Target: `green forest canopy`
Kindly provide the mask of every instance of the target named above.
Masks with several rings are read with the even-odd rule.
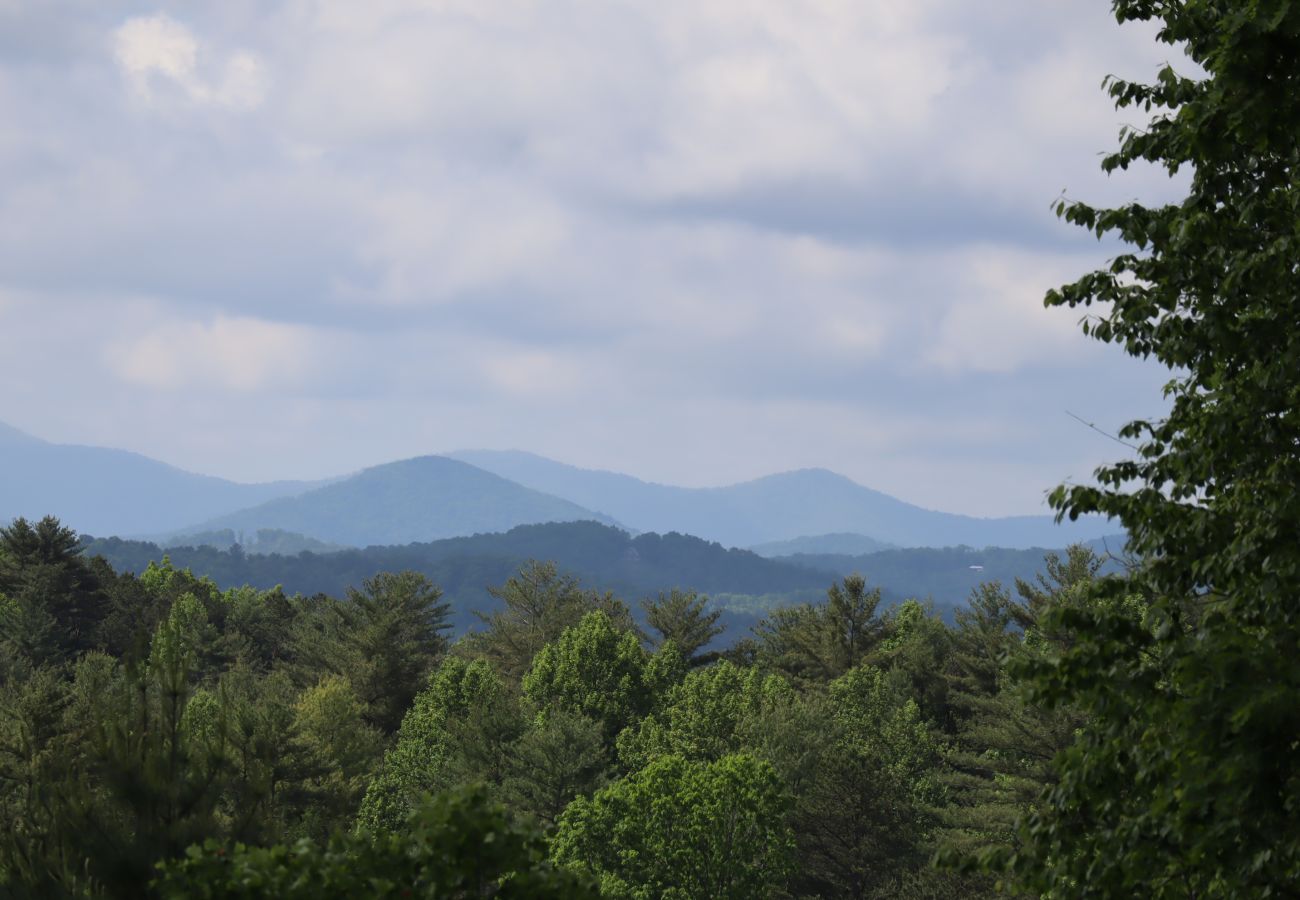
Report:
[[[1041,759],[1069,741],[1071,720],[1027,704],[1006,677],[1010,657],[1048,652],[1062,639],[1036,630],[1042,609],[1094,578],[1098,560],[1086,547],[1049,560],[1044,579],[1008,590],[987,584],[950,626],[916,600],[883,610],[880,592],[855,575],[833,583],[824,601],[782,608],[724,655],[706,650],[720,625],[701,597],[670,590],[646,602],[647,635],[622,599],[586,587],[549,564],[530,564],[494,589],[501,606],[458,641],[448,639],[450,609],[436,586],[416,572],[381,573],[339,598],[219,585],[165,563],[131,575],[80,553],[72,531],[48,519],[0,529],[0,662],[0,871],[6,891],[22,896],[407,896],[492,896],[499,886],[525,896],[907,896],[977,896],[992,889],[987,876],[933,870],[928,863],[937,847],[1002,845],[1015,818],[1052,775]]]

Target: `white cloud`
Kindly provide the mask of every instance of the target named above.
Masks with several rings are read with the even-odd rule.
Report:
[[[386,303],[413,303],[440,302],[480,289],[540,280],[554,256],[568,250],[569,214],[551,198],[528,183],[508,178],[482,177],[472,185],[461,183],[454,173],[439,171],[430,179],[419,172],[412,172],[414,183],[379,190],[359,201],[368,228],[359,241],[358,256],[381,273],[373,290],[350,288],[346,291],[365,300]]]
[[[480,363],[481,370],[491,383],[508,394],[529,397],[563,394],[570,391],[580,383],[583,374],[577,362],[558,353],[522,348],[510,350],[496,351],[485,356]]]
[[[231,54],[224,64],[204,65],[199,43],[192,31],[179,22],[162,13],[156,15],[129,19],[113,32],[114,57],[136,96],[148,102],[162,102],[158,89],[159,82],[175,89],[192,104],[217,106],[237,110],[250,110],[262,104],[267,88],[267,77],[262,63],[251,53],[241,51]]]
[[[296,389],[325,364],[319,340],[310,328],[241,317],[218,316],[210,321],[169,322],[123,338],[105,347],[104,358],[111,371],[125,381],[151,390],[182,391],[195,388],[242,393],[270,389]]]
[[[960,45],[928,22],[929,4],[902,4],[889,0],[853,3],[779,4],[725,3],[707,7],[694,3],[661,3],[659,19],[673,75],[667,80],[647,169],[651,184],[670,194],[715,193],[766,180],[830,176],[857,179],[868,175],[879,154],[932,121],[938,110],[936,102],[952,80]]]
[[[413,2],[293,4],[280,30],[294,42],[284,52],[293,74],[286,73],[285,122],[295,144],[339,148],[421,140],[438,156],[463,152],[535,170],[550,180],[594,186],[618,196],[648,199],[712,194],[774,179],[832,175],[857,178],[870,174],[875,157],[933,122],[956,70],[961,42],[934,26],[943,14],[938,4],[872,0],[852,4],[710,3],[676,0],[633,6],[566,0],[550,5],[518,0],[487,4]]]
[[[147,80],[154,72],[182,84],[194,82],[198,53],[197,42],[188,28],[164,15],[128,19],[115,33],[115,53],[118,63],[128,75],[139,80],[141,89],[148,89]]]
[[[948,262],[954,283],[953,295],[941,315],[923,353],[924,362],[949,372],[1013,373],[1029,366],[1062,363],[1079,358],[1092,347],[1081,335],[1077,323],[1080,313],[1065,309],[1043,307],[1045,291],[1075,278],[1096,260],[1045,256],[1002,247],[984,247],[959,254]]]

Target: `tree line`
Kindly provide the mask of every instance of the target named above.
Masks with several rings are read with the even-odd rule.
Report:
[[[0,878],[13,896],[294,896],[297,890],[326,894],[494,896],[508,886],[561,896],[654,897],[970,897],[992,892],[991,878],[930,865],[938,848],[1015,847],[1014,823],[1053,777],[1049,760],[1072,740],[1077,717],[1031,704],[1008,672],[1016,658],[1052,652],[1065,638],[1038,625],[1048,605],[1082,602],[1099,560],[1083,547],[1050,559],[1039,582],[984,586],[951,626],[916,600],[882,610],[879,592],[854,576],[830,586],[825,602],[781,609],[724,654],[707,651],[721,626],[705,597],[673,590],[644,601],[645,631],[620,597],[587,589],[549,563],[530,563],[494,591],[499,606],[459,641],[448,640],[449,609],[435,586],[417,572],[383,573],[340,598],[218,585],[164,561],[135,576],[80,554],[74,532],[51,518],[0,528],[0,656]]]

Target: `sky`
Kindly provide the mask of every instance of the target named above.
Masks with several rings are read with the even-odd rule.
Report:
[[[1144,24],[1117,25],[1103,0],[740,0],[240,0],[143,4],[88,0],[0,1],[0,420],[46,440],[127,448],[193,471],[242,480],[325,477],[400,458],[465,448],[524,449],[574,464],[694,487],[819,465],[921,506],[979,515],[1044,512],[1046,491],[1127,452],[1074,416],[1108,430],[1160,411],[1167,373],[1081,335],[1080,311],[1043,309],[1044,292],[1106,261],[1117,249],[1055,219],[1050,207],[1061,196],[1099,203],[1175,200],[1183,186],[1152,170],[1105,177],[1097,164],[1137,113],[1117,113],[1099,86],[1107,74],[1147,80],[1172,53]]]

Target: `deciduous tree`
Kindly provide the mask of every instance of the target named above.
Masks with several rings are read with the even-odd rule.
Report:
[[[1100,513],[1118,518],[1142,564],[1127,578],[1102,579],[1099,590],[1117,602],[1061,609],[1052,624],[1072,630],[1074,644],[1034,668],[1040,698],[1081,708],[1090,723],[1061,762],[1061,780],[1025,828],[1026,845],[1006,864],[1026,887],[1058,896],[1253,897],[1294,895],[1300,873],[1300,612],[1300,266],[1300,6],[1287,0],[1114,0],[1117,19],[1155,22],[1160,40],[1184,52],[1201,71],[1184,73],[1166,64],[1151,84],[1109,78],[1109,91],[1119,107],[1152,114],[1149,121],[1122,131],[1119,149],[1102,162],[1108,173],[1144,162],[1189,175],[1189,190],[1181,201],[1154,206],[1136,202],[1108,209],[1062,200],[1057,211],[1068,220],[1128,245],[1110,264],[1048,294],[1048,305],[1090,310],[1083,327],[1093,337],[1170,368],[1165,417],[1124,425],[1119,436],[1138,445],[1132,457],[1097,470],[1095,484],[1058,487],[1051,500],[1064,516]],[[1120,600],[1133,593],[1151,601],[1141,616]]]
[[[793,839],[784,817],[789,804],[779,779],[770,765],[747,755],[733,755],[711,762],[690,762],[678,756],[664,756],[639,772],[596,793],[591,799],[579,798],[562,814],[552,850],[558,862],[599,877],[603,895],[614,898],[681,900],[707,897],[719,900],[751,900],[779,896],[792,864]]]

